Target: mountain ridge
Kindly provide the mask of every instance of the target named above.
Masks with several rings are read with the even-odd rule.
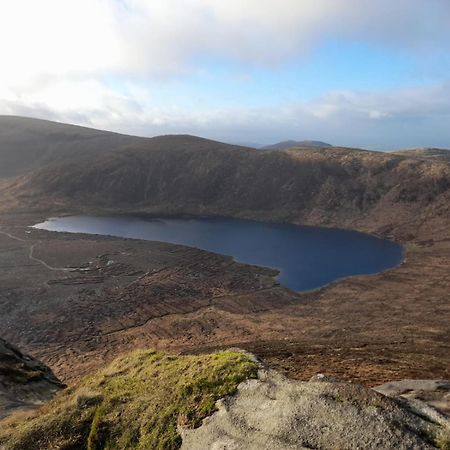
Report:
[[[445,161],[402,154],[336,147],[307,148],[265,151],[228,144],[188,135],[168,135],[149,138],[137,138],[88,129],[89,140],[79,135],[77,127],[34,121],[33,125],[44,136],[31,145],[29,132],[23,138],[23,127],[10,130],[0,128],[0,159],[14,161],[18,164],[3,165],[3,172],[19,172],[16,176],[0,177],[0,211],[77,211],[135,213],[162,215],[221,215],[253,219],[350,228],[387,235],[394,230],[400,239],[407,240],[421,232],[426,235],[432,227],[438,229],[438,235],[444,236],[450,193],[450,166]],[[5,144],[5,136],[18,147],[17,151]],[[20,119],[21,123],[28,124],[28,119]],[[34,154],[35,159],[24,158]],[[61,136],[60,129],[67,130]]]
[[[19,176],[42,167],[60,162],[74,161],[92,156],[92,153],[99,154],[111,152],[130,144],[140,142],[141,138],[74,125],[59,123],[46,120],[13,116],[0,116],[0,177],[12,177]]]
[[[159,215],[225,215],[235,217],[360,229],[373,232],[406,226],[404,238],[438,218],[442,230],[448,213],[448,199],[450,195],[450,167],[444,162],[424,160],[386,153],[333,147],[325,149],[309,149],[261,152],[257,150],[237,147],[198,138],[177,136],[153,138],[142,146],[132,146],[88,159],[54,164],[21,176],[0,187],[1,196],[0,207],[4,212],[16,208],[53,211],[62,209],[89,210],[98,212],[143,213]],[[417,216],[424,217],[421,221],[416,220]]]
[[[290,148],[299,147],[317,147],[321,148],[328,147],[332,147],[332,145],[328,143],[322,141],[314,140],[302,140],[298,141],[294,140],[288,140],[282,141],[277,143],[263,146],[261,149],[266,150],[285,150]]]
[[[392,153],[404,156],[411,157],[428,160],[435,160],[442,161],[450,163],[450,149],[437,148],[427,147],[422,148],[416,148],[397,150]]]
[[[66,162],[73,163],[94,158],[103,155],[110,155],[119,150],[138,146],[159,147],[162,140],[178,147],[182,143],[186,145],[195,145],[225,148],[234,148],[241,149],[246,147],[228,144],[200,137],[183,134],[173,134],[150,137],[140,137],[75,125],[67,124],[40,119],[15,116],[0,116],[0,178],[20,176],[47,166],[52,166]]]

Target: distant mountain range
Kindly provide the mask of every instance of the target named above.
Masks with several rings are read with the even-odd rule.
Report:
[[[328,147],[332,147],[332,145],[328,143],[320,141],[312,140],[304,140],[300,141],[292,140],[284,141],[262,147],[260,149],[269,150],[283,150],[291,148],[300,147],[321,147],[325,148]]]

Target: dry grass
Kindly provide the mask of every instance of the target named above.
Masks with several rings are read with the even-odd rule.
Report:
[[[435,444],[437,448],[441,449],[442,450],[450,450],[450,429],[445,427],[437,437]]]

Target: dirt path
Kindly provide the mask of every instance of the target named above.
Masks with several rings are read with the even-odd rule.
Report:
[[[38,241],[29,246],[28,258],[32,261],[36,262],[42,265],[47,269],[53,271],[61,271],[65,272],[70,271],[70,269],[62,267],[55,267],[51,266],[44,261],[38,258],[37,258],[33,255],[35,247],[40,244],[41,244],[41,241]],[[1,230],[1,226],[0,229],[0,233],[7,236],[8,237],[17,241],[24,242],[25,244],[26,240],[25,239],[15,236],[5,231]]]

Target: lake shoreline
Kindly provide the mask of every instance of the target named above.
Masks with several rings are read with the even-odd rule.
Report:
[[[71,215],[50,218],[46,221],[33,226],[38,229],[79,233],[86,233],[164,242],[192,247],[232,257],[239,263],[261,266],[278,271],[277,281],[296,292],[306,292],[322,288],[327,285],[350,276],[375,275],[398,266],[404,261],[405,253],[401,245],[361,232],[341,229],[257,221],[214,216],[200,217],[188,216],[168,217],[126,214],[128,215]],[[319,248],[323,254],[319,256],[315,255]],[[317,240],[318,249],[311,243]],[[353,263],[354,269],[346,268]],[[338,267],[333,268],[330,261]],[[351,250],[355,255],[350,257]],[[352,261],[352,257],[358,261]]]

